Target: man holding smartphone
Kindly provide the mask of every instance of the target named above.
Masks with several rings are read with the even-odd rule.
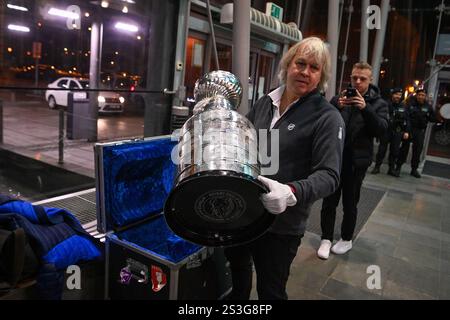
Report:
[[[358,62],[353,67],[351,77],[351,86],[340,95],[332,98],[331,103],[339,110],[346,125],[346,129],[340,185],[337,191],[323,200],[321,215],[322,241],[318,253],[319,258],[328,259],[330,250],[336,254],[344,254],[352,248],[352,241],[357,218],[357,206],[360,196],[360,191],[366,172],[372,161],[373,155],[373,138],[382,136],[388,128],[388,105],[381,97],[378,88],[371,84],[372,78],[372,67],[364,62]],[[341,239],[332,247],[336,214],[336,210],[342,194],[344,216],[341,228]]]

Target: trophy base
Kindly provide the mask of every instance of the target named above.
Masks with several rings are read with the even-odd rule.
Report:
[[[170,194],[165,204],[164,212],[167,223],[174,233],[184,239],[200,245],[215,247],[233,246],[249,242],[264,234],[276,218],[266,210],[259,199],[261,194],[267,192],[267,188],[258,180],[247,175],[225,170],[215,170],[206,172],[200,172],[184,180],[175,187]]]

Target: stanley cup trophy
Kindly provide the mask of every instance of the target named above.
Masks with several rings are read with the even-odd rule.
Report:
[[[214,71],[197,80],[194,93],[196,102],[193,115],[182,127],[178,142],[178,173],[174,187],[166,201],[164,211],[167,224],[177,235],[191,242],[206,246],[218,247],[239,245],[255,239],[263,234],[270,226],[274,220],[274,216],[265,210],[259,198],[267,189],[257,178],[260,173],[260,166],[258,161],[257,134],[251,122],[236,111],[242,99],[242,87],[236,76],[226,71]]]

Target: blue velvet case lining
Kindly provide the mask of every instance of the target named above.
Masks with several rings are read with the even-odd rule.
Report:
[[[166,260],[177,263],[185,259],[185,258],[201,249],[201,246],[196,245],[184,240],[173,233],[168,227],[163,216],[162,216],[149,222],[127,230],[117,233],[116,236],[120,239],[137,245]]]
[[[115,229],[122,228],[151,216],[161,214],[164,204],[172,188],[176,173],[176,167],[171,158],[171,152],[178,142],[165,138],[154,140],[107,146],[103,150],[103,162],[105,209],[109,225]],[[178,262],[202,248],[176,236],[168,227],[162,217],[115,234],[118,238],[128,241],[148,250],[169,261]]]

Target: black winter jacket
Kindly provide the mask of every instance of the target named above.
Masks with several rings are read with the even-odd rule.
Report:
[[[331,102],[340,112],[346,126],[346,138],[345,142],[344,153],[351,158],[355,167],[362,168],[366,168],[370,166],[373,156],[373,139],[376,137],[381,137],[387,132],[388,126],[388,103],[380,96],[378,87],[370,85],[368,90],[364,97],[367,107],[360,111],[357,107],[346,107],[340,108],[338,102],[339,96],[332,97]]]
[[[317,200],[325,197],[333,193],[339,186],[345,130],[344,123],[337,110],[326,101],[318,92],[314,91],[301,99],[287,110],[277,122],[269,133],[268,141],[269,149],[275,150],[270,144],[274,129],[279,129],[279,168],[276,174],[266,176],[281,183],[289,183],[296,188],[297,205],[288,208],[284,213],[277,215],[276,220],[269,230],[274,233],[283,234],[299,235],[304,234],[307,220],[312,204]],[[258,100],[247,116],[257,130],[270,128],[274,110],[271,98],[267,95]]]
[[[403,103],[393,103],[392,100],[389,104],[389,130],[394,133],[398,132],[405,133],[405,132],[410,133],[411,131],[410,121],[408,111]]]
[[[418,103],[416,97],[411,97],[406,104],[406,108],[408,113],[412,129],[418,129],[422,130],[427,128],[428,122],[436,122],[436,118],[433,109],[430,104],[426,102],[422,105]]]

